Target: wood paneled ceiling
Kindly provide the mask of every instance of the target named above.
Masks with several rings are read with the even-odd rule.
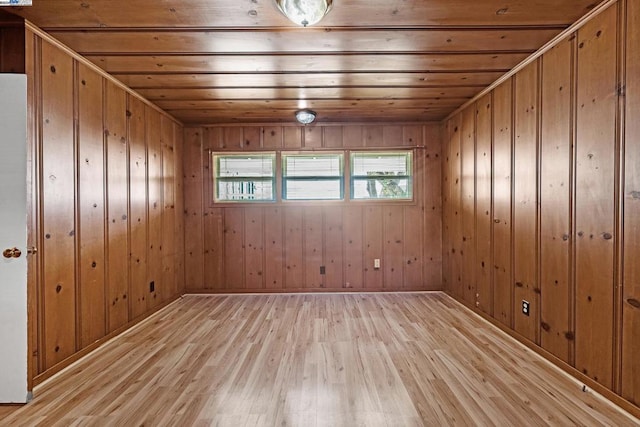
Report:
[[[599,0],[335,0],[333,9],[317,27],[298,28],[280,13],[273,0],[35,0],[32,7],[6,9],[24,17],[184,122],[198,124],[276,122],[294,122],[294,111],[305,106],[316,110],[321,122],[406,122],[440,120],[516,65],[598,4]]]

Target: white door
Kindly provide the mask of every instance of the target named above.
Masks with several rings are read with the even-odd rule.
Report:
[[[27,159],[26,120],[26,75],[0,74],[0,403],[26,403],[28,394],[27,381],[27,211],[26,163]]]

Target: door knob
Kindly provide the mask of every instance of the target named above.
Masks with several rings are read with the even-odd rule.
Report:
[[[15,248],[5,249],[3,252],[3,256],[6,258],[19,258],[22,254],[21,250],[17,249],[19,248],[13,247]]]

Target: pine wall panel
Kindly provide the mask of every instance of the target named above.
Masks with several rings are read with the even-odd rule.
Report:
[[[225,232],[223,218],[223,211],[220,209],[215,209],[210,212],[205,214],[205,220],[204,227],[202,231],[207,230],[208,231],[205,237],[204,248],[204,280],[205,286],[215,289],[224,289],[224,259],[223,261],[224,248],[219,244],[223,239]]]
[[[442,148],[442,164],[441,168],[442,176],[441,182],[442,186],[441,194],[442,206],[442,218],[441,222],[442,232],[442,287],[452,294],[456,288],[453,278],[452,261],[452,249],[453,243],[452,232],[452,228],[454,217],[452,213],[453,206],[452,191],[454,186],[452,182],[451,169],[452,165],[456,163],[454,159],[450,157],[451,144],[450,135],[450,129],[453,124],[453,120],[449,120],[444,123],[441,130]]]
[[[538,296],[539,292],[537,273],[538,240],[537,236],[538,178],[537,169],[538,131],[538,61],[528,66],[515,76],[514,118],[515,122],[514,133],[513,196],[513,263],[514,297],[515,301],[526,301],[535,306],[539,306]],[[515,330],[532,341],[537,341],[539,319],[537,310],[526,316],[514,316],[514,326]]]
[[[80,311],[79,322],[81,331],[80,348],[85,347],[106,335],[105,276],[106,272],[105,235],[105,199],[104,186],[95,186],[94,183],[103,181],[104,173],[105,155],[102,126],[103,118],[103,78],[82,64],[78,65],[78,103],[79,109],[78,126],[78,169],[78,237],[80,242],[78,262],[79,280],[78,286]]]
[[[512,201],[513,197],[512,186],[513,121],[513,81],[510,79],[494,90],[493,167],[493,239],[493,259],[494,277],[493,286],[494,304],[493,309],[494,317],[502,323],[510,326],[512,322],[513,304],[512,259],[513,254],[512,245]]]
[[[443,152],[449,154],[443,165],[443,254],[445,258],[443,278],[447,293],[491,318],[520,339],[541,352],[589,384],[638,412],[640,391],[640,365],[637,358],[640,315],[638,244],[639,226],[638,135],[639,64],[640,10],[636,1],[616,1],[474,103],[447,119],[441,126],[445,134]],[[469,301],[456,280],[473,258],[453,256],[459,244],[457,227],[465,227],[465,216],[476,215],[475,235],[488,236],[487,211],[493,214],[492,234],[475,244],[493,255],[493,273],[476,275],[477,300]],[[475,204],[465,202],[464,180],[460,199],[456,170],[472,170],[464,143],[461,158],[456,158],[460,142],[454,131],[471,110],[476,111],[475,136]],[[494,298],[489,308],[480,290],[492,287]],[[522,301],[531,302],[529,316],[522,312]],[[458,204],[462,203],[462,220],[456,216]],[[487,153],[492,153],[492,160],[486,160]],[[485,183],[491,178],[492,189]],[[475,268],[482,273],[482,263]],[[463,125],[463,142],[467,130]]]
[[[403,208],[403,220],[404,252],[401,260],[404,264],[404,286],[408,288],[415,288],[420,286],[425,280],[424,272],[425,268],[423,263],[434,262],[430,252],[424,248],[424,236],[433,231],[426,230],[426,226],[420,227],[415,227],[415,224],[427,224],[426,215],[430,211],[427,207],[423,210],[418,207]]]
[[[126,93],[113,83],[106,80],[104,89],[105,97],[105,146],[107,154],[107,226],[107,254],[108,324],[108,331],[113,332],[128,322],[129,249],[128,196],[129,183],[128,174],[128,149],[126,110]]]
[[[205,265],[210,265],[210,262],[205,263],[205,255],[209,255],[205,247],[206,239],[201,238],[204,234],[203,199],[203,157],[198,153],[202,146],[202,129],[186,128],[184,134],[184,164],[193,166],[184,170],[184,193],[185,257],[184,261],[185,267],[185,284],[188,289],[194,288],[213,283],[211,279],[205,281]]]
[[[171,297],[178,294],[179,285],[175,278],[175,273],[178,267],[178,262],[183,256],[183,252],[176,246],[176,231],[177,227],[176,220],[176,188],[178,180],[176,176],[176,158],[175,154],[176,136],[174,130],[175,122],[167,116],[161,116],[161,157],[162,167],[160,175],[162,188],[162,208],[161,217],[162,237],[161,241],[162,277],[165,285],[161,289],[162,294],[161,299],[166,300]]]
[[[262,208],[245,209],[244,233],[245,239],[243,246],[247,253],[246,266],[244,273],[245,275],[245,283],[248,288],[262,287],[263,282],[264,262],[265,258],[263,241],[264,237],[264,232],[263,215]]]
[[[128,110],[130,114],[129,129],[129,202],[130,210],[129,214],[130,232],[130,278],[131,282],[130,297],[131,316],[135,318],[145,313],[147,308],[147,299],[149,295],[149,286],[147,280],[147,209],[148,205],[147,192],[147,163],[146,140],[145,111],[145,104],[136,97],[128,96]]]
[[[617,241],[615,234],[616,198],[616,144],[617,84],[616,66],[617,60],[617,7],[611,7],[596,19],[590,22],[579,31],[577,57],[576,154],[576,231],[576,320],[575,330],[576,348],[576,368],[609,388],[613,387],[613,382],[614,270],[615,245]]]
[[[461,179],[460,183],[461,193],[461,206],[460,213],[462,225],[462,238],[460,254],[462,261],[462,295],[464,300],[471,304],[475,302],[477,293],[475,272],[476,248],[475,224],[476,220],[476,185],[475,181],[476,133],[476,110],[471,108],[464,111],[462,115],[461,132]]]
[[[343,241],[343,208],[339,206],[326,208],[324,214],[323,234],[324,238],[323,252],[323,256],[326,261],[325,265],[326,273],[325,281],[324,285],[328,288],[334,288],[342,287],[344,282],[344,255],[343,250],[344,246]],[[265,221],[265,224],[270,227],[269,223]]]
[[[364,252],[362,219],[364,214],[364,208],[359,206],[357,207],[349,207],[344,209],[343,220],[344,248],[343,258],[344,274],[345,288],[362,289],[364,284]]]
[[[374,268],[374,259],[382,259],[383,253],[383,236],[380,231],[383,227],[383,208],[380,206],[367,206],[364,210],[363,222],[364,226],[363,236],[364,252],[363,267],[364,265],[364,280],[363,287],[370,290],[383,288],[384,270]]]
[[[283,208],[285,229],[284,248],[285,257],[283,261],[285,265],[285,270],[284,285],[287,290],[295,290],[299,283],[304,283],[304,275],[303,252],[304,245],[303,230],[303,214],[304,212],[302,208],[291,207],[286,209]]]
[[[76,164],[74,142],[74,60],[49,43],[41,42],[41,67],[39,71],[41,86],[41,97],[51,102],[42,102],[42,128],[41,139],[42,167],[41,186],[42,190],[41,203],[42,228],[44,235],[41,255],[43,267],[41,302],[44,325],[42,333],[42,363],[45,368],[49,368],[76,352],[76,302],[77,294],[75,278],[76,270],[75,231],[75,174]]]
[[[29,90],[33,95],[30,109],[33,113],[29,164],[34,166],[34,227],[29,244],[39,251],[29,259],[37,273],[29,283],[29,294],[34,300],[31,352],[36,357],[31,365],[30,378],[37,384],[108,339],[177,297],[184,281],[182,237],[184,216],[173,213],[177,205],[182,211],[182,151],[175,148],[182,140],[182,127],[172,119],[125,89],[89,64],[39,32],[26,29],[26,59]],[[149,256],[164,245],[165,259]],[[155,292],[150,292],[150,281],[155,281]],[[168,202],[163,211],[162,199]],[[160,136],[161,122],[165,131]]]
[[[418,211],[422,211],[422,234],[415,230],[412,221],[405,221],[405,235],[410,237],[405,237],[405,251],[414,248],[412,252],[423,255],[418,258],[418,266],[413,261],[410,270],[419,270],[422,275],[422,282],[427,283],[442,289],[442,264],[443,260],[442,241],[442,164],[441,141],[442,135],[440,129],[434,126],[425,126],[421,131],[420,127],[412,126],[403,128],[403,143],[410,145],[418,143],[421,139],[424,143],[425,154],[415,162],[418,166],[415,172],[415,176],[418,181],[423,183],[422,197],[424,197],[422,204],[405,210],[405,217]],[[417,271],[413,276],[405,276],[405,283],[408,287],[412,287],[411,277],[418,277]],[[419,239],[415,246],[412,246],[411,238]],[[411,261],[411,256],[407,255],[407,262]],[[406,268],[405,275],[409,274]]]
[[[447,154],[446,158],[447,178],[449,184],[446,192],[447,205],[448,203],[447,211],[449,216],[446,220],[448,231],[448,267],[451,274],[448,279],[449,284],[452,293],[463,299],[464,293],[462,279],[462,238],[461,179],[461,115],[458,115],[448,122],[446,128],[446,136],[447,144],[445,149]]]
[[[270,289],[282,289],[284,286],[284,238],[283,234],[284,228],[284,219],[281,213],[281,209],[276,207],[272,208],[264,208],[264,222],[265,226],[264,231],[264,262],[265,288]]]
[[[320,266],[325,266],[324,259],[324,217],[322,208],[318,207],[312,207],[304,209],[303,214],[303,263],[304,273],[303,278],[304,282],[300,283],[291,283],[292,287],[297,288],[303,287],[303,283],[310,288],[315,289],[323,288],[325,284],[324,279],[320,272]]]
[[[245,209],[239,208],[232,208],[224,210],[224,239],[215,241],[211,238],[211,243],[215,245],[223,243],[224,257],[223,255],[225,278],[223,282],[224,290],[237,289],[241,290],[246,288],[244,267],[245,265],[245,233],[244,229],[245,213]],[[301,227],[296,227],[299,231]],[[210,230],[205,230],[206,234]]]
[[[573,146],[572,117],[572,98],[573,52],[576,47],[575,38],[561,42],[551,50],[542,58],[541,103],[541,120],[544,125],[541,129],[540,178],[540,320],[541,346],[564,361],[570,363],[571,358],[573,319],[570,301],[572,296],[571,277],[572,205],[573,172],[572,161]]]
[[[163,205],[162,164],[161,118],[151,107],[145,106],[145,118],[147,142],[147,169],[148,173],[147,188],[148,194],[147,239],[147,282],[149,286],[149,294],[147,300],[147,311],[155,306],[162,297],[163,291],[166,285],[163,279],[162,268],[162,215],[164,211]]]
[[[389,290],[418,290],[441,289],[441,184],[439,127],[435,125],[319,125],[307,127],[289,126],[233,126],[185,128],[184,176],[185,188],[186,283],[188,292],[229,292]],[[365,147],[374,149],[415,148],[415,203],[378,202],[298,203],[291,202],[257,205],[219,205],[212,203],[210,153],[270,150],[334,150],[349,147]],[[373,268],[376,257],[382,261],[380,269]]]
[[[636,53],[640,51],[640,3],[628,0],[626,13],[627,20],[626,61],[626,101],[624,138],[625,154],[624,163],[625,179],[623,189],[624,211],[624,240],[623,297],[622,310],[623,314],[622,337],[622,363],[621,380],[622,396],[640,407],[640,335],[640,261],[640,200],[640,119],[640,56]]]
[[[476,304],[478,308],[487,314],[492,314],[493,288],[493,272],[491,242],[493,218],[492,197],[492,116],[493,110],[491,93],[476,102],[476,147],[475,154],[476,162],[475,166],[476,208],[475,218],[476,222],[476,269],[475,283],[477,291],[477,297]]]
[[[173,152],[174,170],[172,190],[174,199],[173,216],[173,224],[168,221],[165,225],[165,229],[170,231],[173,227],[174,240],[172,243],[174,273],[173,282],[173,290],[175,295],[180,295],[184,294],[186,288],[185,281],[185,261],[184,256],[185,238],[184,215],[185,208],[184,195],[184,172],[183,167],[184,145],[184,130],[182,125],[172,121],[173,135]]]

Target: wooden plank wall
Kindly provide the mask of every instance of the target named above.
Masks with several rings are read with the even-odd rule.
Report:
[[[622,144],[624,148],[623,169],[624,182],[623,186],[624,218],[622,257],[623,265],[622,274],[623,292],[622,313],[623,317],[622,330],[622,363],[620,375],[623,379],[621,385],[622,395],[640,407],[640,343],[640,275],[640,244],[640,119],[640,57],[637,53],[640,48],[640,3],[628,0],[626,13],[627,21],[625,68],[625,88],[626,100]]]
[[[513,251],[511,243],[512,229],[512,178],[513,126],[512,122],[513,114],[512,108],[513,86],[513,81],[510,79],[494,90],[493,131],[493,222],[492,245],[494,274],[493,287],[494,298],[492,311],[496,319],[506,325],[511,325],[513,312],[512,261],[512,255]]]
[[[126,90],[82,60],[28,29],[26,35],[26,59],[32,117],[30,160],[34,180],[33,211],[34,221],[30,235],[30,244],[40,249],[35,257],[30,257],[30,266],[38,273],[30,276],[30,297],[33,301],[31,376],[38,383],[88,351],[183,293],[184,285],[183,243],[184,237],[183,215],[175,213],[183,210],[182,177],[182,125]],[[155,289],[149,290],[153,280]]]
[[[636,406],[640,405],[640,282],[640,179],[640,129],[637,118],[640,113],[640,61],[635,53],[640,47],[640,5],[633,1],[618,1],[481,99],[443,123],[445,156],[443,168],[444,280],[447,292],[462,302],[494,318],[521,339],[556,357],[556,361],[585,380],[617,394]],[[475,169],[475,203],[469,200],[473,184],[467,174]],[[475,253],[464,247],[470,236],[476,236]],[[522,311],[522,300],[530,301],[531,311],[527,317]],[[471,217],[475,215],[475,229],[470,227]],[[459,170],[464,177],[460,191]],[[484,272],[489,261],[492,272]]]
[[[493,105],[492,93],[477,101],[476,110],[476,147],[475,154],[476,158],[475,177],[476,195],[475,200],[476,204],[475,227],[477,256],[476,261],[476,275],[475,279],[477,307],[485,313],[491,315],[493,314],[493,281],[492,247],[491,242],[493,218],[492,195],[492,148],[491,144],[493,131],[492,117]]]
[[[185,257],[187,292],[266,292],[281,291],[430,290],[441,289],[441,182],[439,125],[382,125],[252,126],[196,127],[185,129],[184,177],[185,195]],[[361,202],[317,203],[279,203],[260,205],[215,206],[210,204],[210,182],[209,151],[296,150],[317,150],[351,148],[389,149],[415,147],[415,203]],[[374,258],[381,258],[381,267],[378,271],[372,267]],[[325,266],[326,274],[320,275],[320,266]]]
[[[443,208],[443,245],[444,251],[443,259],[446,266],[446,271],[453,274],[443,275],[443,287],[461,299],[464,289],[462,278],[461,264],[459,259],[462,251],[461,180],[461,116],[459,115],[448,122],[445,129],[445,142],[443,148],[444,157],[442,166],[444,187],[442,192]]]

